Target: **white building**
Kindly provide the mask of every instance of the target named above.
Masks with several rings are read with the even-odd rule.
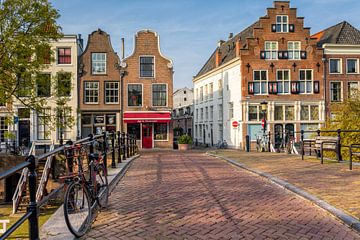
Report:
[[[194,135],[193,134],[193,124],[194,102],[194,94],[192,89],[185,87],[175,91],[173,94],[173,106],[172,119],[174,131],[175,136],[181,135],[186,133],[190,136]]]

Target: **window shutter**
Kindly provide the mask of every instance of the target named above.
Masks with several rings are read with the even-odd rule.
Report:
[[[269,94],[277,94],[277,82],[269,82],[269,87],[268,91],[269,89]]]
[[[301,59],[306,59],[307,57],[307,52],[305,51],[301,51],[300,56],[301,54]]]
[[[272,32],[276,32],[276,24],[272,24],[271,28]]]
[[[254,94],[254,83],[253,82],[249,82],[248,85],[248,93],[250,94]]]
[[[298,82],[291,82],[291,93],[294,94],[298,94],[300,90],[300,83]]]
[[[283,59],[288,59],[289,57],[288,51],[283,51]]]
[[[284,59],[284,51],[278,51],[278,59]]]
[[[266,51],[261,51],[260,53],[260,57],[261,59],[265,59],[266,57]]]
[[[294,24],[289,24],[289,32],[295,32],[295,28]]]
[[[313,88],[314,93],[318,94],[320,91],[319,81],[314,81],[314,90]]]

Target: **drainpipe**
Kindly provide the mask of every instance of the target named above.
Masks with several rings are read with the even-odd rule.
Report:
[[[120,71],[120,83],[121,87],[120,92],[121,96],[120,107],[120,132],[124,132],[123,116],[124,112],[124,87],[123,78],[125,75],[125,70],[122,68],[126,66],[125,65],[122,61],[124,60],[125,51],[124,44],[124,38],[121,38],[122,48],[121,58]]]
[[[327,76],[327,67],[326,69],[327,64],[327,60],[325,52],[325,48],[323,48],[323,56],[322,60],[324,65],[323,69],[324,79],[323,83],[324,85],[324,90],[325,112],[324,119],[326,124],[327,118],[327,84],[326,86],[327,82],[326,80]]]

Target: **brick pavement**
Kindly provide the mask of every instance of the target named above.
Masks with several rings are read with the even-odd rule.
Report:
[[[110,197],[109,202],[109,209],[99,214],[91,230],[84,239],[360,239],[359,235],[336,220],[325,212],[306,201],[274,185],[259,177],[197,151],[181,152],[170,151],[166,152],[145,152],[140,158],[136,160]]]

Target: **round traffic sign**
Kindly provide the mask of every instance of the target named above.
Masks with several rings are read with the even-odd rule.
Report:
[[[239,123],[237,121],[233,121],[232,124],[233,127],[235,128],[239,126]]]

